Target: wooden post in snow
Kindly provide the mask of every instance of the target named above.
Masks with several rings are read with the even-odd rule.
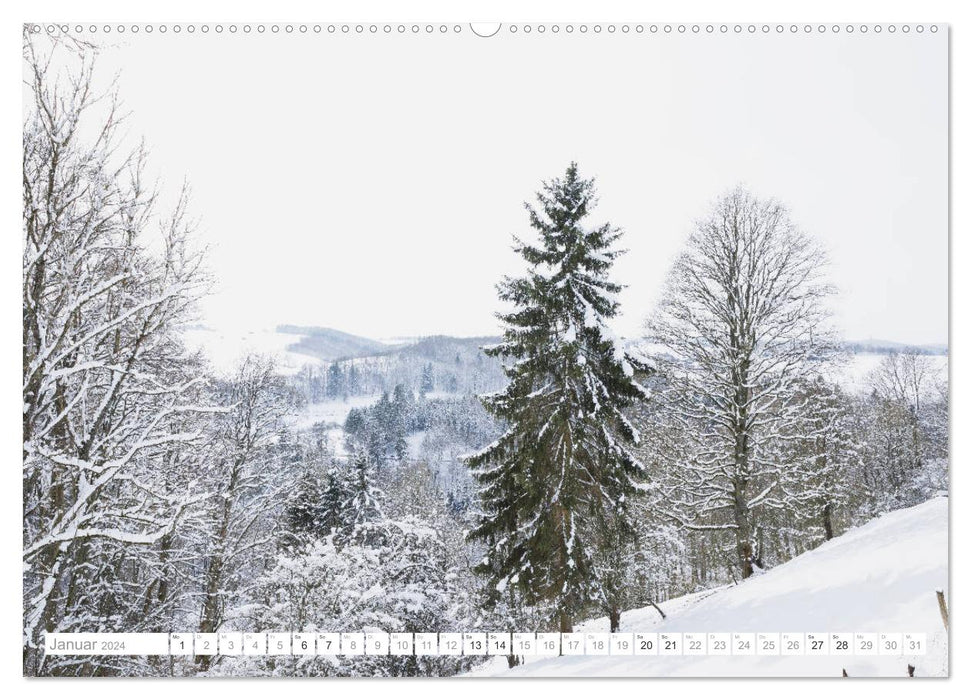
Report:
[[[936,593],[941,616],[946,630],[949,630],[949,618],[947,606],[945,599],[943,590],[937,590]]]

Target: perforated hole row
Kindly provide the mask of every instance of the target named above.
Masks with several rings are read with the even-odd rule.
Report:
[[[465,31],[463,25],[455,24],[282,24],[73,24],[33,24],[27,26],[32,33],[94,33],[113,34],[136,33],[243,34],[456,34]],[[847,25],[775,24],[733,24],[689,24],[509,24],[500,29],[515,34],[771,34],[884,33],[938,33],[938,25],[852,24]]]

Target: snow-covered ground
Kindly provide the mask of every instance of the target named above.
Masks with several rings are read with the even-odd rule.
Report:
[[[310,404],[306,404],[303,408],[289,416],[287,423],[290,428],[295,431],[307,430],[318,424],[323,424],[326,428],[327,441],[337,457],[346,457],[347,453],[344,444],[343,424],[352,409],[373,406],[380,398],[380,394],[372,394]],[[428,431],[419,431],[406,437],[409,456],[414,459],[420,458],[422,442]],[[427,399],[442,399],[458,396],[447,392],[429,392]]]
[[[343,425],[350,411],[355,408],[363,408],[374,404],[380,399],[380,395],[349,396],[346,400],[340,399],[316,403],[308,403],[300,410],[294,413],[287,422],[292,430],[305,430],[318,423],[323,423],[327,425]]]
[[[301,409],[290,416],[288,423],[292,430],[305,430],[320,422],[329,425],[343,425],[350,411],[355,408],[362,408],[370,406],[379,401],[381,394],[351,396],[346,399],[339,399],[307,404]],[[442,399],[458,396],[445,392],[431,392],[426,395],[428,399]],[[414,435],[409,437],[409,443],[414,443],[416,449],[420,443],[420,439]]]
[[[929,652],[922,656],[638,656],[623,657],[575,656],[541,659],[526,656],[526,664],[509,670],[504,657],[491,660],[471,675],[560,676],[840,676],[844,668],[849,676],[906,676],[908,663],[916,666],[915,676],[944,676],[948,675],[947,640],[936,598],[936,589],[948,590],[948,498],[939,497],[918,506],[884,515],[780,566],[740,584],[686,596],[661,605],[668,619],[664,621],[652,607],[624,612],[621,621],[621,632],[926,632]],[[577,631],[605,632],[610,628],[605,617],[579,625]]]
[[[406,436],[406,440],[409,458],[414,459],[420,459],[422,455],[421,446],[428,431],[419,431],[417,432]]]
[[[192,350],[201,349],[217,372],[230,373],[242,358],[251,353],[269,355],[276,361],[278,372],[285,375],[295,374],[306,364],[318,364],[318,360],[314,357],[289,351],[286,347],[301,340],[301,335],[280,332],[275,329],[215,329],[207,327],[193,327],[183,330],[183,337],[187,347]]]
[[[335,456],[340,457],[349,456],[345,447],[345,435],[343,429],[343,425],[350,411],[355,408],[363,408],[374,404],[381,397],[378,395],[351,396],[346,400],[341,399],[311,404],[307,404],[301,409],[288,417],[287,424],[294,431],[308,430],[318,424],[324,424],[327,443]]]

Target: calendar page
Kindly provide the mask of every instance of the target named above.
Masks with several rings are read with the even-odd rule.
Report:
[[[936,23],[616,22],[121,23],[83,20],[26,23],[23,29],[23,675],[83,677],[948,677],[949,359],[949,27]]]

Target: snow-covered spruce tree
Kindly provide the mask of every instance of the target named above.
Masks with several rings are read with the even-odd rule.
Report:
[[[340,364],[335,361],[329,367],[327,373],[327,396],[332,399],[336,399],[342,397],[346,394],[346,384],[344,374]]]
[[[659,311],[649,323],[649,333],[663,348],[657,362],[665,367],[667,415],[683,433],[682,458],[672,474],[678,487],[671,492],[670,512],[687,527],[733,534],[737,564],[742,578],[752,575],[756,561],[756,530],[763,512],[792,508],[795,495],[785,472],[790,467],[779,459],[779,440],[794,439],[809,403],[794,390],[798,381],[808,381],[835,349],[827,328],[826,298],[832,290],[819,279],[826,259],[816,244],[791,221],[786,207],[773,200],[760,200],[739,187],[719,200],[706,218],[700,220],[669,275]]]
[[[323,521],[326,514],[322,507],[327,486],[327,477],[321,475],[319,465],[311,463],[298,472],[293,490],[288,496],[284,512],[284,522],[285,530],[282,537],[284,547],[299,548],[308,536],[323,536],[327,534]]]
[[[327,470],[318,510],[319,516],[317,524],[319,534],[328,535],[338,530],[341,526],[343,514],[343,507],[347,497],[347,491],[343,473],[338,466],[334,466]]]
[[[626,354],[605,324],[619,311],[615,295],[622,289],[607,276],[620,251],[613,247],[622,232],[608,223],[589,228],[583,224],[596,202],[594,181],[581,178],[573,162],[564,175],[545,184],[537,196],[539,206],[525,205],[539,240],[534,245],[517,239],[515,249],[530,267],[524,277],[506,279],[498,286],[500,299],[516,308],[499,316],[505,327],[503,341],[485,352],[513,362],[504,369],[510,381],[506,390],[482,397],[487,410],[510,426],[504,435],[468,460],[480,485],[483,514],[469,536],[485,542],[489,551],[477,569],[490,577],[498,593],[513,585],[528,604],[549,602],[557,609],[559,630],[571,632],[575,616],[605,595],[593,561],[607,531],[614,538],[628,529],[628,503],[639,487],[644,470],[626,445],[637,440],[636,432],[623,414],[624,408],[647,393],[634,379],[635,372],[647,368]]]
[[[337,542],[351,541],[360,544],[374,545],[382,541],[384,515],[381,503],[384,493],[375,485],[374,470],[367,454],[360,453],[354,456],[350,464],[344,487],[344,501],[341,507],[341,524]]]
[[[308,539],[324,537],[338,527],[340,511],[344,500],[342,473],[329,448],[326,433],[313,428],[307,433],[298,433],[290,439],[288,430],[283,432],[277,444],[277,451],[282,455],[281,465],[293,485],[287,497],[281,540],[282,546],[298,549],[304,545]]]
[[[435,387],[434,378],[434,372],[433,365],[429,362],[422,368],[422,372],[419,393],[420,391],[420,397],[423,399],[430,393],[434,391]]]

